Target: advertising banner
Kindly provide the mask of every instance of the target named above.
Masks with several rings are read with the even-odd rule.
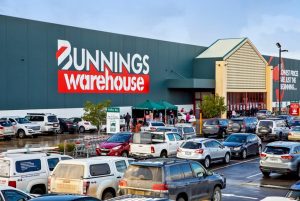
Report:
[[[107,123],[106,122],[107,129],[107,133],[115,133],[120,132],[120,108],[116,108],[110,107],[111,108],[107,108],[107,119],[106,117]]]
[[[291,103],[290,105],[289,114],[293,116],[299,116],[299,103]]]

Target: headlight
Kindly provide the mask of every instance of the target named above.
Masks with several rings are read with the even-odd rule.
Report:
[[[233,150],[238,151],[242,148],[240,147],[234,147]]]
[[[120,145],[118,146],[117,146],[111,149],[113,150],[117,150],[121,148],[123,146]]]

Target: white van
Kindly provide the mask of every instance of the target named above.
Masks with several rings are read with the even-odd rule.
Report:
[[[48,149],[46,148],[32,148],[30,149],[21,149],[13,150],[5,152],[0,155],[0,185],[11,186],[32,194],[45,194],[47,191],[47,183],[48,177],[57,164],[60,160],[64,160],[73,159],[69,156],[57,154],[42,153],[41,151]]]

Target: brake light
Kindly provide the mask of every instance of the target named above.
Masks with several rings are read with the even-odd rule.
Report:
[[[151,153],[155,153],[155,150],[153,146],[151,146]]]
[[[16,181],[9,181],[8,184],[8,186],[16,188],[17,184],[16,186]]]
[[[168,191],[168,187],[167,184],[153,184],[152,186],[152,190],[157,191]]]
[[[86,181],[84,181],[83,184],[83,194],[86,195],[90,184],[90,182]]]
[[[0,130],[3,130],[5,128],[1,126],[0,125]]]
[[[202,149],[197,149],[196,148],[195,153],[202,154],[203,154],[204,150]]]
[[[127,181],[123,180],[120,180],[119,183],[119,187],[126,187],[127,185]]]
[[[260,158],[265,158],[267,155],[268,154],[262,153],[260,154]]]
[[[280,159],[287,160],[292,160],[293,158],[293,156],[289,155],[284,155],[280,157],[282,158]]]

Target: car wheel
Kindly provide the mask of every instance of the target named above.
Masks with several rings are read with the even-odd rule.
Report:
[[[43,189],[39,187],[37,187],[33,188],[30,192],[31,194],[35,194],[40,195],[45,193]]]
[[[205,168],[209,168],[210,166],[210,161],[211,163],[210,158],[208,155],[206,158],[205,156],[204,163]]]
[[[269,177],[270,176],[270,172],[268,172],[262,171],[263,176],[265,177]]]
[[[223,131],[222,132],[219,136],[219,138],[224,139],[226,137],[226,133],[227,132]]]
[[[161,158],[167,158],[168,156],[168,155],[166,151],[162,151],[160,155]]]
[[[262,152],[262,146],[260,144],[258,147],[258,151],[257,155],[260,155]]]
[[[26,135],[24,130],[19,130],[18,133],[18,137],[22,139],[23,139]]]
[[[247,150],[245,149],[243,150],[241,155],[242,159],[246,159],[247,157]]]
[[[177,201],[187,201],[182,197],[180,197],[175,200]]]
[[[120,155],[123,157],[128,157],[128,153],[125,151]]]
[[[227,164],[230,162],[230,154],[228,153],[226,153],[224,159],[224,163]]]
[[[102,200],[106,200],[111,199],[114,197],[114,193],[110,191],[105,191],[107,192],[104,192],[102,196]]]
[[[218,187],[215,187],[213,192],[211,200],[214,201],[221,201],[222,199],[222,195],[220,187],[216,186]]]
[[[85,129],[82,125],[79,129],[79,133],[84,133],[85,131]]]

